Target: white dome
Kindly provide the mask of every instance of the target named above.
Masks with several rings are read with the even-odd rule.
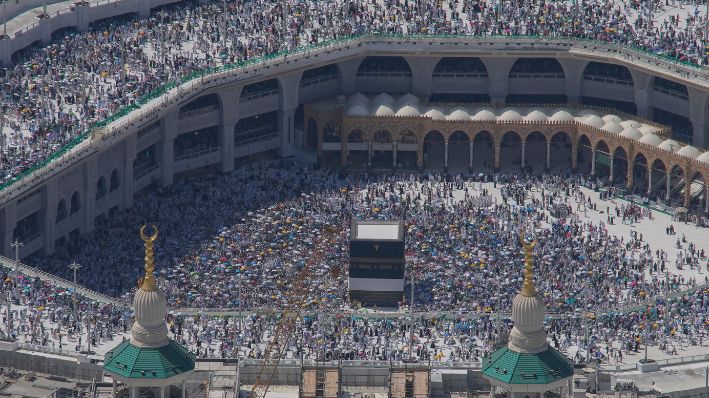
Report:
[[[356,104],[347,109],[346,114],[349,116],[369,116],[370,112],[362,105]]]
[[[662,143],[662,139],[658,136],[652,133],[648,133],[643,136],[643,137],[639,139],[639,142],[654,146],[658,146]]]
[[[444,120],[447,118],[444,114],[440,109],[436,108],[431,108],[425,112],[424,116],[428,117],[434,120]]]
[[[703,163],[708,164],[709,164],[709,152],[704,152],[704,153],[697,157],[696,160]]]
[[[419,98],[412,94],[408,93],[401,96],[397,99],[397,106],[402,107],[408,105],[419,106],[420,102]]]
[[[391,108],[393,108],[395,103],[394,99],[390,95],[385,93],[381,93],[374,97],[371,101],[372,107],[375,108],[379,107],[381,105],[386,105],[390,107]]]
[[[514,351],[525,353],[537,353],[547,349],[546,335],[543,323],[545,314],[545,305],[538,293],[533,296],[525,296],[521,294],[517,294],[513,299],[512,308],[512,319],[514,323],[514,327],[509,337],[508,347]]]
[[[676,152],[680,149],[680,147],[679,143],[671,139],[664,140],[658,147],[661,149],[669,151]]]
[[[141,288],[137,290],[134,299],[134,309],[135,321],[131,329],[132,338],[131,339],[131,344],[141,347],[149,347],[153,348],[163,346],[169,343],[168,332],[165,322],[165,317],[167,313],[167,302],[165,294],[159,289],[148,291]]]
[[[420,114],[419,110],[417,106],[407,105],[402,107],[396,112],[397,117],[398,116],[404,116],[408,117],[419,116]]]
[[[396,114],[395,113],[391,107],[386,105],[379,105],[379,106],[375,108],[373,114],[376,116],[386,117],[387,116],[393,116]]]
[[[643,135],[653,133],[657,131],[657,128],[654,127],[646,124],[644,124],[637,128]]]
[[[625,128],[631,127],[634,128],[639,129],[637,128],[641,127],[641,123],[638,122],[634,120],[625,120],[620,122],[621,126],[622,126]]]
[[[553,114],[550,119],[551,121],[560,122],[569,122],[574,121],[574,117],[568,112],[563,110],[560,110]]]
[[[577,115],[580,117],[594,115],[594,116],[598,116],[598,114],[596,111],[588,109],[582,109],[584,110],[580,110]]]
[[[498,120],[503,121],[520,121],[523,119],[521,115],[515,110],[510,109],[501,114],[498,118]]]
[[[605,124],[601,129],[607,132],[616,134],[620,134],[623,130],[622,126],[618,123],[613,121],[610,121]]]
[[[530,112],[529,112],[527,116],[524,119],[527,121],[538,122],[547,121],[548,117],[542,112],[538,110],[534,110]]]
[[[697,149],[697,148],[690,145],[686,145],[680,149],[676,152],[679,155],[691,158],[691,159],[695,159],[703,153]]]
[[[368,106],[370,101],[368,97],[365,95],[361,93],[356,93],[350,96],[349,96],[345,104],[349,106],[354,105],[358,105],[356,104],[362,105],[366,107]]]
[[[605,122],[599,116],[592,114],[590,114],[585,116],[581,118],[581,123],[589,125],[596,128],[602,128],[605,124]]]
[[[466,110],[462,108],[455,108],[446,118],[446,120],[453,121],[466,121],[470,120],[470,115],[467,110]]]
[[[602,119],[606,122],[613,122],[620,123],[622,120],[619,116],[611,114],[609,114],[602,117]]]
[[[627,127],[621,132],[621,136],[631,139],[638,140],[643,137],[643,135],[640,131],[633,127]]]
[[[472,117],[472,120],[479,121],[496,121],[497,119],[496,115],[492,112],[491,111],[486,109],[483,109],[479,111]]]

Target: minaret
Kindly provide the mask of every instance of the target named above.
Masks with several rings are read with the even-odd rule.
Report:
[[[187,376],[193,372],[195,364],[195,356],[186,349],[169,338],[165,318],[167,311],[167,300],[165,294],[159,289],[154,273],[154,257],[153,246],[158,237],[158,229],[153,226],[154,234],[150,237],[145,235],[146,225],[140,229],[140,235],[145,247],[145,274],[134,297],[134,309],[135,321],[131,329],[131,338],[105,354],[104,371],[110,374],[113,380],[113,397],[116,396],[118,382],[128,385],[130,398],[137,398],[150,390],[155,398],[169,398],[174,387],[181,387],[181,396],[184,398],[186,393],[184,382]]]
[[[158,235],[157,227],[153,236],[145,236],[145,225],[140,230],[141,237],[144,242],[145,252],[145,275],[141,279],[140,286],[134,297],[134,311],[135,321],[131,329],[131,344],[135,346],[155,348],[169,344],[168,330],[164,321],[167,311],[167,302],[166,295],[158,288],[154,273],[154,254],[153,247]]]
[[[497,350],[483,360],[483,377],[491,382],[491,396],[504,391],[508,398],[541,398],[546,391],[553,391],[566,398],[571,395],[570,381],[573,374],[573,369],[568,359],[547,344],[544,325],[545,309],[544,301],[536,291],[533,278],[533,250],[537,241],[527,241],[521,232],[520,242],[525,254],[524,282],[520,292],[513,298],[512,309],[512,319],[514,323],[507,346]]]
[[[530,243],[526,242],[523,237],[520,238],[525,254],[524,282],[521,291],[517,294],[513,300],[512,309],[512,318],[514,326],[511,332],[508,344],[508,348],[514,351],[524,353],[538,353],[546,350],[547,346],[545,329],[543,324],[545,313],[545,308],[544,301],[536,291],[533,278],[533,249],[537,242],[536,240]]]

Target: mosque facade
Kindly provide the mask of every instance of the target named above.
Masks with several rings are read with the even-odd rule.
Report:
[[[135,195],[171,184],[189,173],[229,172],[243,162],[255,159],[297,156],[312,162],[319,158],[341,165],[343,143],[347,143],[345,163],[359,156],[366,166],[368,146],[371,141],[374,168],[378,159],[401,162],[429,168],[427,150],[432,147],[442,155],[448,144],[448,164],[468,160],[469,146],[473,142],[473,172],[484,172],[476,151],[483,150],[490,171],[498,161],[504,166],[507,153],[516,149],[515,165],[533,165],[529,155],[522,161],[520,148],[552,146],[552,165],[557,146],[569,151],[567,170],[578,160],[578,171],[603,175],[610,164],[634,164],[633,187],[666,198],[668,179],[670,195],[680,205],[690,202],[690,208],[705,209],[707,202],[707,145],[709,141],[709,80],[697,71],[610,45],[579,42],[569,38],[551,38],[541,43],[529,38],[487,38],[481,37],[406,39],[366,36],[210,75],[183,86],[104,127],[95,129],[89,138],[57,160],[0,192],[0,254],[13,257],[12,243],[16,240],[24,244],[18,255],[22,258],[34,253],[50,254],[79,234],[92,232],[96,224],[133,205]],[[341,131],[341,141],[327,141],[327,121],[305,111],[310,105],[329,100],[335,108],[337,95],[353,96],[360,92],[371,98],[383,93],[396,97],[408,92],[419,99],[418,117],[415,107],[372,110],[367,107],[335,119]],[[565,119],[564,111],[577,119],[582,110],[601,105],[615,107],[615,111],[597,110],[597,117],[616,115],[606,129],[596,120],[586,125]],[[477,103],[486,103],[497,120],[473,120],[480,112]],[[558,104],[529,116],[528,104]],[[516,107],[521,119],[501,119],[508,107]],[[611,177],[622,185],[628,172],[617,172]],[[669,133],[664,123],[671,119],[679,122]],[[429,106],[445,108],[424,118]],[[389,138],[377,126],[387,121]],[[353,143],[348,141],[356,129],[362,130]],[[684,181],[691,180],[692,189],[683,190]],[[486,146],[478,145],[486,131]],[[457,100],[464,109],[452,110]],[[599,164],[588,161],[596,155]]]

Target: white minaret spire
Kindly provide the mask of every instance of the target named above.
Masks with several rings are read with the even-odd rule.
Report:
[[[545,314],[545,306],[543,300],[535,290],[533,278],[533,249],[537,242],[537,240],[530,242],[526,241],[522,232],[519,238],[525,252],[525,273],[523,285],[521,291],[517,294],[513,300],[512,309],[512,317],[514,326],[511,332],[508,344],[508,348],[514,351],[522,353],[538,353],[547,350],[546,334],[543,323]]]
[[[157,348],[169,344],[168,330],[165,321],[167,310],[167,304],[166,295],[158,288],[154,275],[154,264],[153,245],[158,236],[158,228],[153,225],[154,233],[151,237],[145,235],[146,225],[140,229],[141,238],[145,243],[145,276],[141,279],[140,286],[134,297],[134,309],[135,321],[131,329],[131,344],[141,347]]]

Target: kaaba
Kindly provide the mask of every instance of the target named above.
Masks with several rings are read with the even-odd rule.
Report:
[[[404,221],[362,221],[354,220],[351,227],[350,248],[349,283],[349,294],[351,303],[359,303],[363,306],[396,307],[402,301],[404,292],[404,267],[405,263],[404,252]]]

